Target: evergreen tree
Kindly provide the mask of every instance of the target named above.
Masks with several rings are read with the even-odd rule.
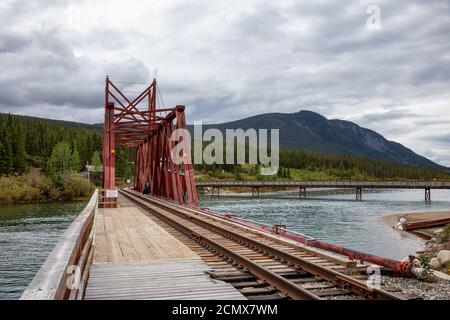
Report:
[[[80,157],[77,149],[76,146],[74,146],[72,152],[70,161],[71,169],[76,172],[78,172],[80,168]]]
[[[236,165],[234,169],[234,174],[235,180],[240,181],[242,180],[241,168],[240,165]]]
[[[2,126],[0,134],[0,173],[8,175],[14,172],[14,159],[12,147],[12,144],[10,135],[3,126]]]
[[[98,151],[94,151],[91,161],[91,165],[93,165],[95,169],[95,171],[100,171],[101,166],[102,168],[102,163],[100,157],[100,155]]]
[[[66,172],[72,169],[71,162],[71,156],[72,156],[69,143],[65,142],[61,142],[55,145],[50,158],[47,163],[47,171],[50,176],[54,176],[58,174]]]
[[[27,166],[26,161],[26,153],[25,134],[20,125],[17,125],[17,126],[14,131],[15,131],[15,142],[13,145],[13,159],[14,163],[13,167],[15,172],[23,173],[25,170]]]
[[[281,167],[279,167],[279,170],[277,172],[277,177],[279,178],[283,178],[282,173],[283,175],[283,170],[282,172],[283,168]]]
[[[1,139],[0,140],[0,175],[2,174],[6,174],[6,166],[5,162],[6,156],[6,151],[3,143]]]

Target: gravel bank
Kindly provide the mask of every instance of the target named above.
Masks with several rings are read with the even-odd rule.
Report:
[[[398,278],[382,276],[382,283],[387,285],[401,289],[403,293],[416,295],[426,300],[450,300],[450,281],[445,280],[437,278],[435,282],[431,283],[423,282],[413,278]]]

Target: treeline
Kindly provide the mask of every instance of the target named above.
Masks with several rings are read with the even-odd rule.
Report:
[[[419,180],[446,179],[450,179],[450,173],[406,165],[394,164],[348,155],[327,154],[282,148],[280,151],[280,169],[275,177],[260,176],[260,164],[251,166],[247,165],[229,164],[201,164],[193,166],[200,175],[202,180],[208,180],[209,178],[242,180],[249,179],[265,180],[276,179],[282,180],[301,179],[305,177],[307,179],[333,179],[348,180],[357,179],[374,180],[415,179]],[[296,170],[297,174],[292,174],[290,169]],[[311,174],[302,175],[301,172],[307,172]],[[311,173],[322,173],[319,176]],[[246,151],[248,160],[248,149]]]
[[[342,179],[351,179],[355,176],[371,179],[421,179],[425,180],[438,179],[450,179],[450,173],[406,165],[393,164],[375,160],[346,155],[322,154],[323,153],[308,152],[296,150],[282,149],[280,152],[280,166],[285,167],[315,171],[326,171]]]
[[[100,128],[89,128],[89,126],[73,126],[65,125],[65,122],[49,121],[42,119],[20,116],[0,114],[0,174],[24,173],[29,167],[41,168],[45,167],[57,143],[61,142],[65,142],[69,143],[71,148],[78,156],[78,160],[80,167],[91,160],[94,151],[100,151],[102,147],[102,137]]]
[[[79,123],[5,114],[0,114],[0,175],[21,174],[27,172],[32,168],[40,168],[51,175],[62,168],[55,168],[55,157],[63,155],[68,158],[58,163],[64,166],[69,166],[74,172],[82,170],[87,163],[92,164],[94,158],[102,153],[102,125],[91,125]],[[115,151],[116,159],[116,176],[124,179],[134,177],[134,153],[133,149],[117,147]],[[61,141],[66,143],[59,146],[62,150],[54,150]]]

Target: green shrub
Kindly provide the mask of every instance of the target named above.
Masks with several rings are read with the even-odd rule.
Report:
[[[450,224],[447,224],[444,229],[440,236],[439,237],[439,242],[441,243],[445,243],[449,241],[450,239]]]
[[[417,257],[420,263],[421,267],[428,271],[429,271],[431,267],[430,266],[430,262],[431,258],[429,256],[425,255],[420,255]]]
[[[87,179],[84,178],[73,172],[68,172],[60,175],[59,184],[61,186],[61,190],[62,196],[64,200],[72,200],[86,197],[92,192],[91,186]]]
[[[73,200],[88,197],[92,191],[91,185],[86,179],[73,172],[69,172],[59,175],[54,181],[50,178],[43,175],[37,170],[30,170],[32,171],[24,175],[0,176],[0,204],[5,205],[23,203],[33,203],[53,201],[60,201]]]

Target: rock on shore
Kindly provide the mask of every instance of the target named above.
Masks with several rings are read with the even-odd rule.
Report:
[[[446,267],[446,268],[450,268],[450,250],[442,250],[436,255],[438,262],[439,260],[440,265]]]

